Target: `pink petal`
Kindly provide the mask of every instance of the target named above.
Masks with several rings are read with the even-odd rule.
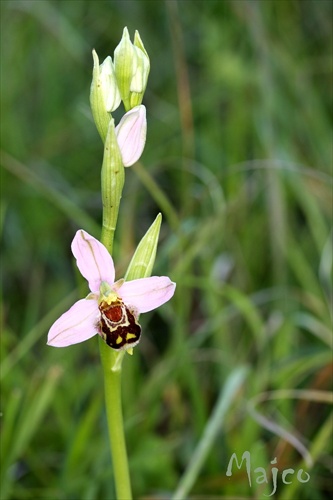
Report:
[[[147,128],[146,113],[146,109],[144,105],[139,105],[127,112],[122,118],[116,128],[117,140],[121,153],[124,166],[127,167],[133,165],[140,157],[143,151],[145,145]]]
[[[85,341],[98,333],[96,325],[100,316],[97,301],[92,299],[82,299],[78,301],[53,324],[49,331],[47,344],[56,347],[63,347]]]
[[[106,248],[96,239],[83,230],[79,230],[74,237],[71,248],[72,248],[72,252],[77,261],[77,266],[83,277],[87,279],[91,292],[98,292],[101,281],[105,281],[112,285],[115,277],[115,271],[112,258]]]
[[[176,284],[171,281],[168,277],[149,277],[126,282],[121,287],[118,291],[118,294],[123,300],[126,305],[131,306],[137,309],[138,313],[142,313],[150,311],[160,306],[169,300],[173,295],[175,290]]]

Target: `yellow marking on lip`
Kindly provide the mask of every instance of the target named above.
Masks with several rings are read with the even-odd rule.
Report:
[[[126,337],[126,341],[130,340],[132,338],[136,338],[137,336],[135,334],[127,333]]]
[[[122,341],[123,340],[121,336],[119,334],[116,340],[116,344],[120,344]]]
[[[105,301],[108,305],[110,305],[114,302],[119,302],[119,299],[116,293],[112,292],[111,291],[110,295],[106,296],[103,297]]]

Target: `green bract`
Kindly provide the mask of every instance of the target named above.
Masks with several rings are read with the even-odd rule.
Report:
[[[161,223],[162,219],[162,215],[159,213],[155,220],[139,243],[126,272],[125,280],[132,280],[151,276],[152,271],[155,260],[157,246],[158,242]]]

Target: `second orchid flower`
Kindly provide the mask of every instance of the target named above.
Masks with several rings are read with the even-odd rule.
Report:
[[[113,260],[106,248],[100,242],[83,230],[78,230],[72,242],[72,251],[82,276],[87,280],[91,293],[84,299],[78,301],[53,324],[48,335],[48,344],[57,347],[64,347],[87,340],[98,333],[110,347],[116,350],[129,350],[139,342],[141,333],[141,328],[138,322],[139,314],[153,310],[166,302],[173,296],[176,285],[167,276],[136,279],[132,281],[119,280],[115,282],[115,272]]]

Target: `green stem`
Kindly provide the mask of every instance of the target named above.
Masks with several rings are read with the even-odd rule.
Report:
[[[118,353],[106,345],[104,341],[100,338],[100,351],[103,368],[105,393],[106,410],[112,458],[117,499],[120,500],[131,500],[132,496],[125,439],[123,420],[121,394],[121,363],[117,363]]]
[[[103,218],[102,229],[101,240],[106,248],[112,248],[114,239],[115,227],[110,226],[108,222],[109,220],[107,216],[106,217],[107,210],[103,210]]]
[[[100,352],[104,376],[105,398],[106,410],[112,459],[113,465],[116,494],[118,500],[131,500],[132,497],[123,422],[121,392],[121,363],[124,351],[119,353],[110,348],[100,337]],[[114,232],[116,225],[120,200],[124,182],[124,169],[115,136],[113,119],[111,121],[109,127],[105,145],[102,172],[102,187],[103,219],[101,241],[112,256]]]

